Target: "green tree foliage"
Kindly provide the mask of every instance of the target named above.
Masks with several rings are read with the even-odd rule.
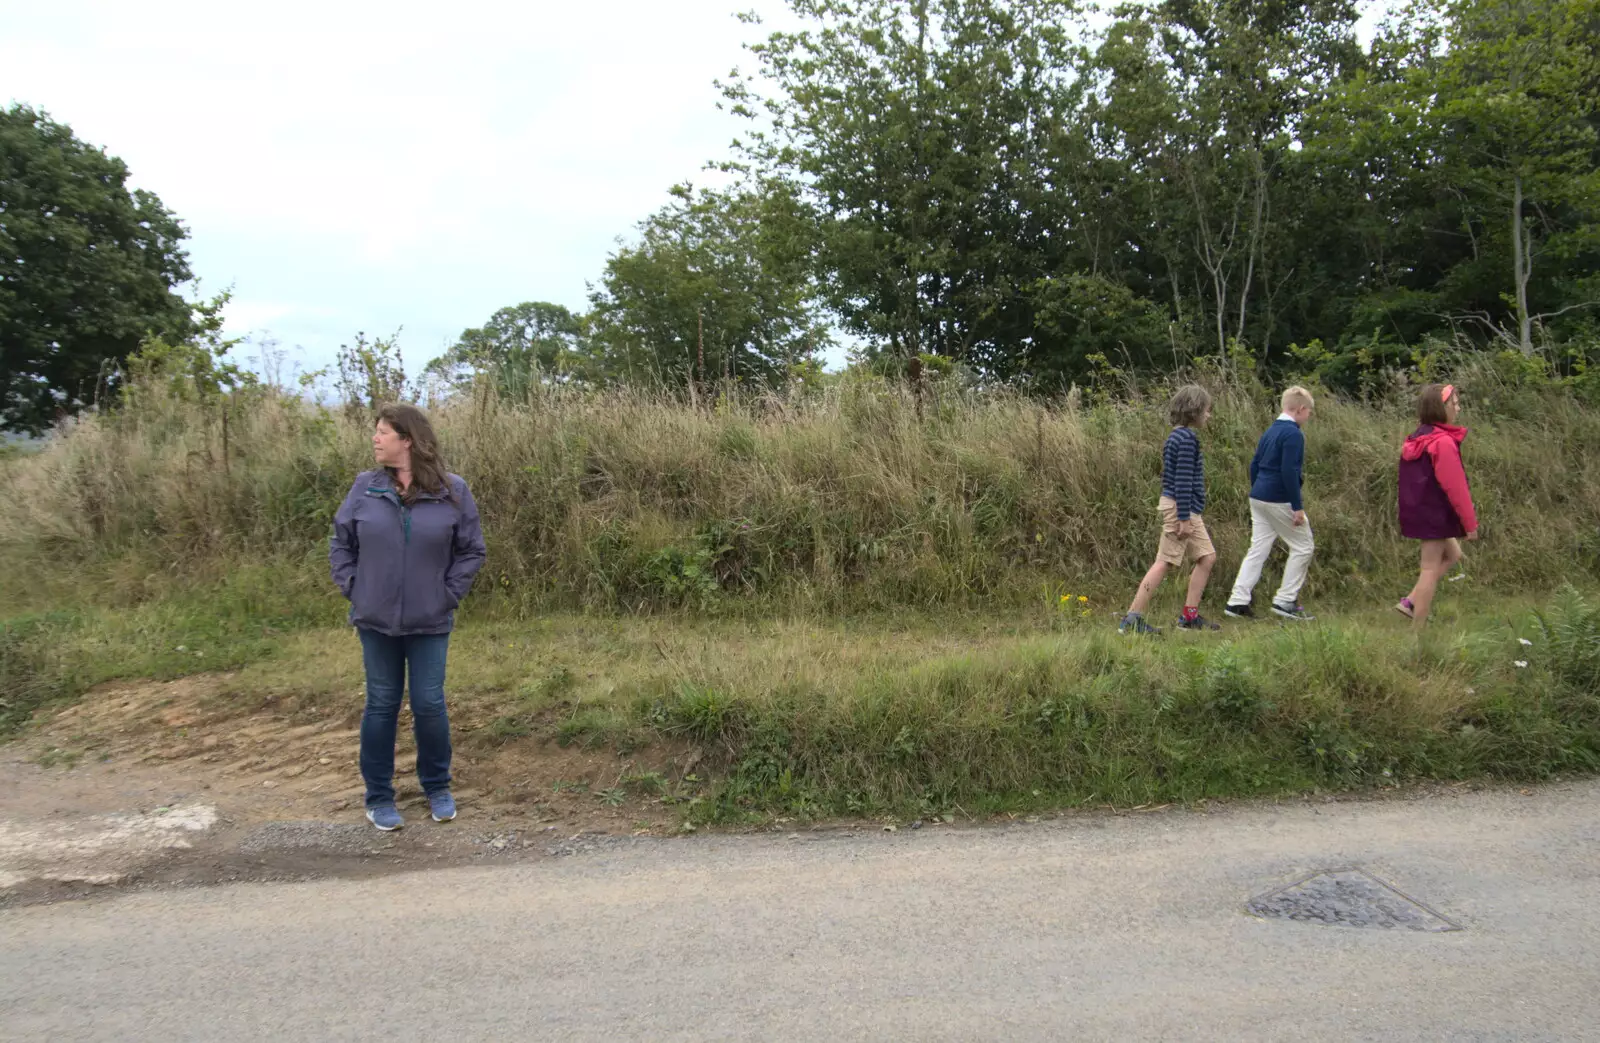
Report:
[[[464,330],[456,344],[443,356],[427,365],[423,375],[437,377],[452,386],[474,379],[488,379],[501,398],[514,401],[523,400],[540,384],[563,383],[591,375],[583,319],[562,305],[545,302],[527,302],[497,310],[482,327]]]
[[[1141,295],[1168,300],[1174,320],[1184,324],[1196,343],[1220,354],[1234,340],[1253,344],[1264,358],[1278,338],[1284,312],[1300,311],[1293,276],[1315,262],[1306,242],[1305,173],[1298,157],[1304,112],[1329,92],[1360,54],[1354,39],[1355,12],[1348,0],[1317,0],[1308,4],[1242,3],[1237,0],[1172,0],[1157,5],[1123,7],[1096,51],[1092,72],[1097,83],[1080,120],[1099,174],[1098,191],[1079,194],[1077,210],[1104,229],[1090,256],[1093,269],[1120,277]]]
[[[1600,4],[1593,0],[1458,0],[1440,9],[1449,24],[1445,53],[1414,76],[1416,93],[1431,101],[1431,126],[1438,138],[1439,180],[1461,194],[1463,224],[1486,243],[1509,277],[1496,279],[1501,304],[1513,320],[1506,337],[1526,355],[1534,352],[1533,329],[1537,323],[1572,308],[1600,302],[1600,170],[1597,166],[1597,124],[1600,120]],[[1485,321],[1502,308],[1485,309]]]
[[[639,242],[616,250],[591,296],[590,373],[602,380],[658,381],[674,386],[702,385],[724,378],[767,384],[783,377],[827,343],[815,309],[813,285],[813,222],[794,194],[780,184],[713,192],[680,185],[672,190],[673,201],[642,224]]]
[[[790,0],[801,26],[750,45],[759,67],[722,85],[728,104],[751,123],[730,164],[787,184],[817,218],[816,277],[830,309],[849,332],[909,364],[930,355],[959,361],[988,377],[1047,387],[1084,376],[1098,356],[1158,369],[1199,351],[1290,365],[1299,344],[1322,341],[1330,380],[1407,362],[1428,336],[1534,351],[1542,327],[1593,340],[1597,259],[1598,0],[1416,0],[1363,45],[1354,0],[1158,0],[1085,16],[1065,0]]]
[[[0,109],[0,429],[37,432],[118,386],[120,366],[150,333],[180,343],[194,328],[190,307],[174,288],[192,278],[182,246],[187,231],[152,192],[127,188],[128,170],[122,161],[76,138],[70,128],[25,105]]]
[[[851,334],[886,341],[907,360],[929,353],[1004,371],[1014,368],[1016,346],[1032,332],[1033,314],[1024,286],[1054,271],[1066,230],[1053,208],[1052,144],[1078,96],[1077,55],[1064,25],[1072,7],[1063,0],[792,0],[793,9],[812,26],[793,33],[776,33],[750,48],[761,64],[758,76],[735,77],[723,88],[734,112],[753,119],[753,132],[736,144],[742,163],[794,183],[819,216],[819,268],[828,303]]]

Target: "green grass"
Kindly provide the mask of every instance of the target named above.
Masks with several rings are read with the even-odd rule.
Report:
[[[1237,796],[1357,788],[1425,779],[1536,779],[1600,769],[1600,610],[1573,589],[1544,604],[1452,591],[1442,597],[1434,626],[1419,642],[1390,610],[1326,611],[1327,621],[1298,626],[1267,622],[1230,626],[1221,634],[1128,640],[1114,633],[1115,611],[1096,606],[1089,618],[1050,607],[1004,617],[948,612],[834,619],[599,618],[563,614],[529,622],[483,621],[459,630],[452,644],[450,689],[461,757],[511,751],[534,759],[551,746],[624,753],[662,743],[699,747],[704,757],[691,780],[625,776],[594,791],[603,803],[646,791],[670,797],[690,821],[725,822],[784,817],[973,815],[1072,805],[1132,806]],[[359,706],[360,658],[349,630],[312,625],[266,633],[219,618],[208,620],[212,657],[235,670],[219,694],[240,712]],[[96,676],[173,676],[214,666],[175,649],[177,614],[143,620],[138,614],[39,621],[26,646],[57,648],[56,658],[3,660],[42,669],[32,683],[58,691]],[[94,670],[53,674],[84,648],[95,650]],[[158,649],[139,650],[146,635],[157,635]]]
[[[117,680],[168,679],[203,672],[230,670],[274,655],[286,634],[335,623],[343,612],[337,598],[312,588],[303,569],[244,565],[221,582],[123,608],[74,608],[19,615],[0,621],[0,740],[23,726],[41,708],[70,700],[99,684]]]

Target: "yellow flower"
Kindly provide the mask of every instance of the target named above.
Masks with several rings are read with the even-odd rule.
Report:
[[[1081,603],[1086,604],[1089,599],[1085,596],[1081,595],[1076,599]]]
[[[1065,594],[1060,597],[1060,603],[1067,603],[1071,598],[1071,594]]]

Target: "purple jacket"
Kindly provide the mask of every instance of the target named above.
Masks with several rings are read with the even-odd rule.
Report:
[[[487,556],[478,511],[466,482],[454,473],[447,476],[455,502],[439,494],[419,493],[415,503],[407,508],[386,469],[361,472],[336,514],[330,552],[332,580],[351,603],[349,621],[353,626],[391,636],[449,633],[453,626],[453,611],[466,595]]]
[[[1398,476],[1398,513],[1402,535],[1408,538],[1430,540],[1462,537],[1479,526],[1461,459],[1460,446],[1467,433],[1466,428],[1444,424],[1432,425],[1423,424],[1408,438],[1403,448]]]

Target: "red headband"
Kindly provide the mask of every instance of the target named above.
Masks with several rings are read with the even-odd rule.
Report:
[[[1456,390],[1453,385],[1445,385],[1441,392],[1441,403],[1448,402]]]

